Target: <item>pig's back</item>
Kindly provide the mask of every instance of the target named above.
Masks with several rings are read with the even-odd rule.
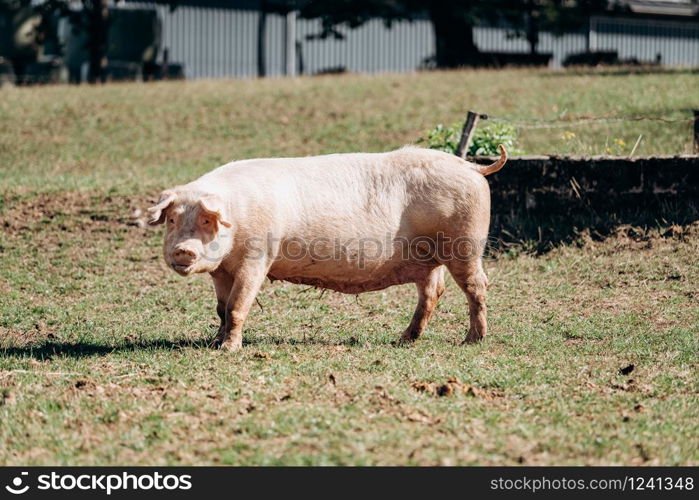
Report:
[[[219,168],[199,179],[209,184],[229,188],[234,197],[249,197],[251,203],[260,204],[295,214],[290,218],[304,225],[330,226],[336,233],[344,225],[362,224],[365,232],[395,228],[404,222],[407,209],[416,226],[421,226],[420,220],[446,220],[457,214],[460,218],[481,200],[474,200],[487,185],[485,179],[460,158],[443,152],[413,147],[407,147],[387,153],[359,153],[326,155],[310,157],[260,159],[237,161]],[[352,232],[357,233],[357,228],[351,227]]]

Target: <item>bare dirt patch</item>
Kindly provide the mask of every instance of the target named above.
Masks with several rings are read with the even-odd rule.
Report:
[[[40,230],[50,227],[62,231],[80,231],[101,230],[127,227],[146,228],[144,211],[154,200],[145,197],[141,198],[69,191],[58,193],[43,193],[33,197],[14,197],[6,201],[7,206],[0,216],[0,225],[10,234]]]
[[[441,397],[447,397],[462,394],[468,396],[491,400],[504,397],[502,392],[495,390],[484,389],[470,384],[464,383],[455,378],[451,378],[444,382],[414,382],[410,385],[417,391]]]

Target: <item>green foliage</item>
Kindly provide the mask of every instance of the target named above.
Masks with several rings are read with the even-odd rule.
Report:
[[[446,127],[442,124],[438,124],[432,129],[427,132],[427,136],[417,142],[425,144],[428,148],[440,150],[453,154],[455,154],[459,141],[460,134],[457,126]]]
[[[499,154],[498,145],[503,144],[510,154],[519,154],[523,153],[516,147],[517,136],[517,132],[514,126],[504,123],[492,123],[487,126],[477,129],[474,135],[472,143],[469,148],[469,155],[495,155]]]
[[[499,155],[498,145],[503,144],[510,154],[521,154],[521,150],[517,149],[517,130],[512,126],[505,123],[491,123],[486,126],[477,128],[468,152],[468,156],[487,155]],[[425,143],[428,148],[441,150],[455,155],[459,143],[462,127],[457,123],[447,127],[439,124],[427,132],[427,137],[419,141]]]

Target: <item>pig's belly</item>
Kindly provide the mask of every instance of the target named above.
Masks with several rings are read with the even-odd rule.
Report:
[[[422,262],[418,261],[395,260],[363,262],[332,261],[326,262],[319,262],[308,259],[303,261],[291,262],[280,261],[274,264],[267,276],[273,280],[280,280],[327,289],[349,294],[354,294],[385,289],[390,286],[416,282],[425,279],[432,270],[440,264],[435,261]]]

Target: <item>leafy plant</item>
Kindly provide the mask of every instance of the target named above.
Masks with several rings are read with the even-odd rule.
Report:
[[[438,124],[432,129],[427,131],[427,135],[425,138],[421,138],[418,142],[424,144],[431,149],[441,150],[455,155],[457,149],[460,137],[460,132],[458,128],[458,124],[450,127],[446,127],[442,124]]]
[[[517,132],[514,126],[505,123],[497,122],[493,122],[484,127],[476,129],[468,154],[473,156],[482,155],[499,155],[498,145],[501,144],[512,154],[521,154],[521,152],[517,147]]]
[[[499,155],[497,146],[502,143],[510,154],[521,154],[520,150],[516,147],[517,135],[516,129],[512,125],[496,122],[477,128],[467,154],[468,156],[489,155]],[[461,124],[457,123],[450,126],[439,124],[427,132],[427,136],[419,141],[431,149],[441,150],[455,155],[461,135]]]

